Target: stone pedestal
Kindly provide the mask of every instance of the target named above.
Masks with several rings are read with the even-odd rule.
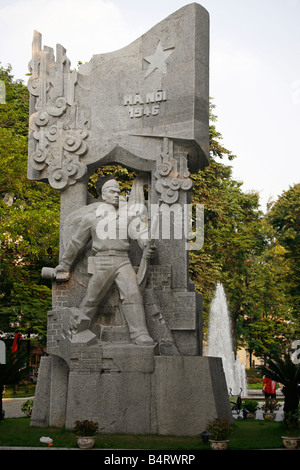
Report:
[[[32,426],[61,426],[64,421],[67,429],[72,429],[76,420],[88,419],[99,423],[99,432],[107,433],[178,435],[199,435],[205,428],[208,421],[217,417],[231,421],[232,417],[228,399],[226,383],[221,359],[217,358],[194,356],[153,356],[151,349],[134,346],[115,345],[108,355],[115,366],[108,370],[97,370],[96,364],[93,370],[83,362],[77,369],[74,365],[68,373],[68,387],[65,380],[60,381],[59,377],[67,365],[53,357],[43,358],[40,370],[35,400],[39,403],[43,399],[43,406],[34,407],[31,422]],[[44,379],[48,374],[50,367],[52,386],[47,388],[43,387]],[[96,350],[98,346],[90,348]]]

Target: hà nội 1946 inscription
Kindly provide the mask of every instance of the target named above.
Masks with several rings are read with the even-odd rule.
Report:
[[[123,102],[124,106],[129,106],[129,116],[132,118],[139,118],[143,116],[158,115],[160,110],[160,103],[167,100],[167,95],[166,90],[159,90],[157,91],[146,92],[145,96],[144,96],[138,92],[134,94],[129,94],[124,96]]]

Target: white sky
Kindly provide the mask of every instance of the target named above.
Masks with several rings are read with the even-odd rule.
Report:
[[[210,96],[214,98],[215,113],[218,117],[217,129],[223,136],[223,144],[238,157],[232,162],[233,178],[243,182],[242,189],[259,191],[263,211],[269,198],[276,199],[278,195],[300,180],[300,152],[299,148],[300,130],[300,0],[203,0],[198,2],[210,12]],[[166,17],[190,2],[179,0],[0,0],[0,61],[3,65],[12,64],[14,78],[28,80],[25,76],[30,59],[33,30],[37,29],[43,35],[43,44],[54,48],[58,42],[67,49],[67,55],[75,68],[78,61],[89,61],[93,55],[113,51],[129,44]]]

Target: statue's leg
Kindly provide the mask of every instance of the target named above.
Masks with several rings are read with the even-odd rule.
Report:
[[[145,319],[144,306],[141,304],[122,304],[122,311],[128,326],[131,340],[133,344],[140,345],[145,345],[150,346],[154,345],[154,341],[149,335],[148,330]]]
[[[98,270],[95,270],[92,276],[89,281],[86,294],[82,302],[80,308],[90,320],[92,324],[95,320],[97,315],[98,309],[113,283],[115,278],[115,274],[112,266],[107,263],[105,263],[103,267],[98,266]]]
[[[77,320],[77,334],[73,336],[73,341],[79,341],[83,335],[83,334],[95,337],[97,336],[91,331],[94,323],[97,317],[99,306],[113,283],[115,275],[113,265],[110,258],[104,256],[103,259],[94,257],[89,259],[89,273],[92,274],[88,284],[86,294],[79,307],[80,313]]]
[[[127,263],[122,266],[118,269],[115,281],[119,290],[122,302],[122,306],[121,308],[129,329],[130,337],[133,343],[139,345],[152,345],[155,343],[149,335],[145,317],[145,313],[142,296],[139,289],[136,278],[136,274],[131,264]]]

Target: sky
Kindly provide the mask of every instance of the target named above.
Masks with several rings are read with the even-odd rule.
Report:
[[[259,192],[261,208],[265,213],[267,201],[275,199],[300,180],[300,151],[299,147],[300,125],[300,0],[203,0],[198,2],[210,13],[210,94],[216,107],[214,112],[218,117],[216,127],[223,137],[222,144],[237,157],[232,161],[222,160],[232,166],[234,179],[243,183],[242,190]],[[106,53],[125,47],[169,15],[191,2],[178,0],[0,0],[0,61],[3,67],[11,63],[13,76],[27,83],[28,64],[30,60],[33,31],[38,30],[43,36],[43,45],[55,48],[57,43],[64,46],[74,69],[79,61],[88,62],[94,54]]]

